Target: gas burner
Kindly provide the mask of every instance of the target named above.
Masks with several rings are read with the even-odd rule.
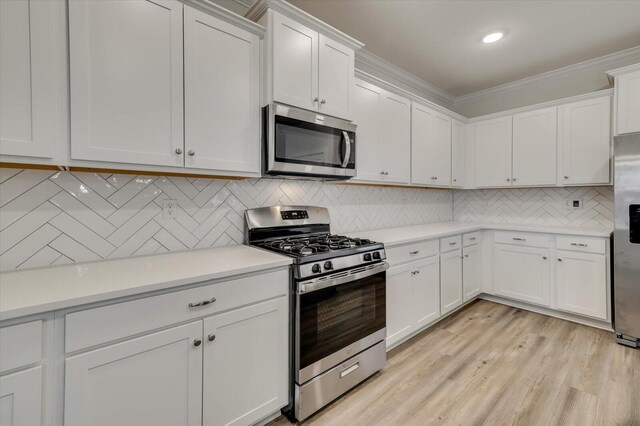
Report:
[[[263,247],[280,252],[302,256],[351,249],[376,244],[368,239],[350,238],[342,235],[323,234],[301,237],[294,237],[269,241],[261,244]]]

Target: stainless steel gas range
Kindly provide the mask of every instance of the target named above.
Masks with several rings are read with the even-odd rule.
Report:
[[[291,288],[291,354],[293,366],[291,378],[291,404],[283,411],[291,419],[303,420],[336,398],[384,367],[386,363],[386,271],[388,267],[383,244],[367,240],[330,234],[330,217],[326,208],[307,206],[278,206],[247,210],[245,214],[247,226],[247,240],[250,245],[293,257]]]

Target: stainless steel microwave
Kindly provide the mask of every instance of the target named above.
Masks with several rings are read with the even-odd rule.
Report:
[[[264,139],[265,143],[263,169],[265,174],[274,176],[311,177],[326,179],[346,180],[356,175],[356,125],[351,122],[280,104],[274,103],[264,107]]]

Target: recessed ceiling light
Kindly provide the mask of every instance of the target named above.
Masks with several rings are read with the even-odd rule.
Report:
[[[489,43],[493,43],[499,40],[505,35],[501,32],[493,32],[483,37],[483,42],[488,44]]]

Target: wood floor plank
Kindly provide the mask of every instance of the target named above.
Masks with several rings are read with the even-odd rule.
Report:
[[[383,370],[306,421],[304,425],[384,425],[580,425],[640,425],[640,351],[616,344],[613,333],[486,301],[478,301],[440,322],[388,353],[388,364]],[[283,426],[290,423],[281,416],[269,426]]]

